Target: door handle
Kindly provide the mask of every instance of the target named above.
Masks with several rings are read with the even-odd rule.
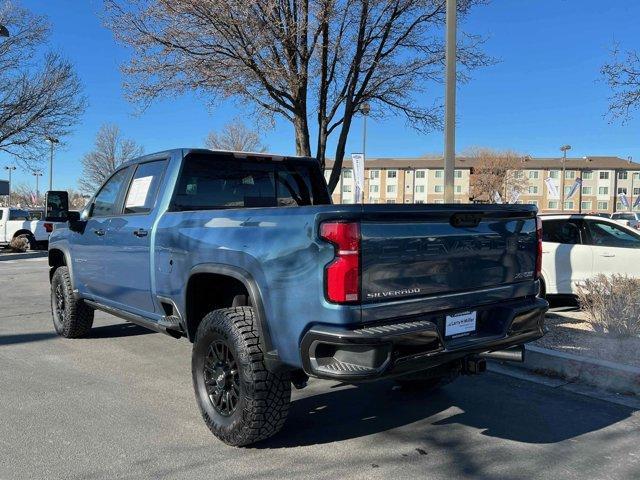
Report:
[[[140,228],[142,229],[135,230],[133,233],[135,236],[141,238],[141,237],[145,237],[148,235],[148,231],[144,229]]]
[[[101,229],[93,229],[94,234],[98,236],[104,236],[105,234],[105,230]]]
[[[601,254],[602,257],[615,257],[615,254],[614,253],[606,252]]]

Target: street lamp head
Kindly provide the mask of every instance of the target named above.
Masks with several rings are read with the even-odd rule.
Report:
[[[361,104],[360,109],[363,115],[369,115],[371,108],[369,103],[367,102],[365,102]]]
[[[4,169],[7,170],[11,171],[16,170],[16,167],[12,165],[7,165],[9,166],[5,166]]]
[[[58,144],[59,142],[60,141],[56,138],[51,136],[48,136],[44,139],[49,143],[54,144]]]
[[[564,152],[569,151],[567,150],[571,150],[572,147],[569,145],[564,145],[560,147],[560,150]]]
[[[0,24],[0,37],[10,37],[8,29],[3,25]]]

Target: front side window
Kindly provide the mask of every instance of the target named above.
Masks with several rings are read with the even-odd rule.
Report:
[[[287,159],[280,161],[258,159],[239,159],[230,154],[203,155],[191,154],[186,159],[174,193],[173,210],[204,210],[229,208],[322,205],[330,203],[326,186],[319,171],[310,161]]]
[[[31,216],[29,212],[25,210],[12,209],[11,208],[9,212],[9,216],[8,220],[18,220],[27,221],[31,219]]]
[[[614,224],[597,221],[588,221],[587,224],[590,235],[590,244],[597,246],[631,248],[640,248],[640,235],[635,234],[624,229]]]
[[[543,241],[548,242],[564,244],[580,244],[581,242],[580,226],[577,222],[568,220],[548,220],[543,222]]]
[[[151,211],[154,205],[166,163],[166,161],[163,160],[144,163],[137,166],[135,173],[129,187],[125,202],[124,209],[124,214],[137,213],[147,213]]]
[[[129,168],[123,168],[115,173],[104,185],[97,194],[91,208],[90,216],[95,217],[109,216],[117,214],[118,201],[121,196],[121,192],[124,190],[126,181],[128,176]]]

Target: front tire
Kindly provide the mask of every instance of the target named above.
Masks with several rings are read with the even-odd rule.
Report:
[[[205,422],[213,434],[225,443],[234,446],[245,446],[270,437],[281,429],[286,419],[290,403],[291,387],[288,375],[270,372],[265,367],[263,353],[260,345],[254,310],[250,307],[236,307],[216,310],[206,315],[198,327],[192,355],[192,375],[197,402]]]
[[[61,266],[56,269],[51,280],[51,305],[54,327],[58,335],[68,338],[78,338],[86,336],[92,328],[94,317],[94,310],[86,305],[83,301],[74,297],[70,275],[66,266]]]

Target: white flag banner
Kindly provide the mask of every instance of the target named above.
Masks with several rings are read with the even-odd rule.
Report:
[[[520,192],[517,190],[513,188],[510,191],[508,204],[509,203],[512,204],[518,203],[516,202],[518,201],[520,196]]]
[[[493,197],[493,202],[497,204],[502,204],[503,202],[499,192],[495,191],[494,190]]]
[[[364,190],[364,154],[360,153],[355,153],[351,155],[352,159],[354,177],[355,189],[355,203],[362,203],[362,193]]]
[[[582,180],[579,176],[575,181],[573,185],[567,195],[565,200],[567,200],[571,198],[581,186],[582,184]]]
[[[629,203],[627,197],[625,193],[620,193],[618,196],[621,203],[625,208],[629,208]]]
[[[557,186],[554,181],[555,180],[550,177],[549,177],[545,179],[545,183],[547,187],[548,193],[548,197],[554,199],[559,199],[559,191]]]

